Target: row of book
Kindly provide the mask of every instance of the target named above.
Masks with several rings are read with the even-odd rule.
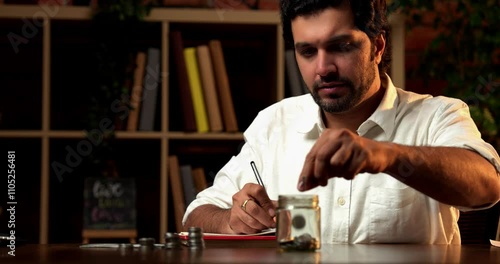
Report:
[[[172,60],[171,70],[176,74],[177,82],[171,85],[170,89],[177,89],[180,101],[184,132],[238,132],[238,126],[229,83],[221,41],[214,39],[205,44],[194,46],[184,47],[181,31],[172,31],[170,37]],[[125,125],[119,125],[117,130],[138,131],[154,131],[158,92],[161,80],[161,51],[157,48],[151,47],[144,51],[138,51],[135,55],[133,66],[129,67],[133,78],[128,79],[126,85],[130,91],[129,99],[130,109]],[[285,50],[286,70],[290,92],[290,97],[308,93],[308,89],[305,85],[298,68],[293,50]]]
[[[117,130],[124,130],[133,132],[138,130],[143,131],[153,131],[155,123],[157,109],[156,109],[158,93],[160,87],[161,69],[160,65],[161,57],[160,49],[154,47],[150,47],[145,51],[138,51],[129,66],[127,71],[133,75],[125,81],[125,85],[130,92],[130,94],[124,98],[121,98],[123,104],[129,104],[130,109],[127,115],[121,115],[124,120],[117,119],[115,123]]]
[[[213,132],[235,132],[239,131],[228,77],[224,57],[223,49],[220,40],[215,39],[207,41],[209,43],[193,46],[184,46],[183,38],[181,32],[173,30],[170,35],[172,49],[173,63],[172,69],[175,73],[177,78],[176,86],[169,89],[178,89],[181,102],[183,122],[183,130],[187,132],[196,132],[200,133]]]
[[[207,44],[187,47],[183,45],[182,34],[178,31],[171,31],[171,51],[172,61],[171,70],[176,76],[176,82],[172,82],[169,89],[179,95],[179,98],[173,98],[180,101],[183,131],[203,133],[208,132],[238,132],[238,126],[221,43],[219,40],[210,40]],[[126,80],[125,85],[130,92],[121,103],[129,105],[130,109],[125,120],[117,120],[116,124],[117,130],[136,131],[153,131],[155,126],[158,96],[161,82],[161,50],[155,47],[151,47],[146,50],[139,50],[132,59],[127,71],[131,77]]]
[[[169,177],[170,182],[169,182],[173,200],[176,229],[179,232],[183,230],[182,225],[182,219],[187,207],[195,198],[198,193],[208,187],[207,184],[205,172],[202,167],[194,167],[188,164],[180,164],[177,155],[172,155],[168,157]]]

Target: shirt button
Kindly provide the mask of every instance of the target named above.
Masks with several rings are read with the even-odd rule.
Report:
[[[345,201],[346,202],[344,198],[343,197],[339,197],[338,200],[338,204],[341,206],[345,205]]]

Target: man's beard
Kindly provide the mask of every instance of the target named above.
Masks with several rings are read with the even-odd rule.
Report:
[[[375,78],[375,69],[376,65],[369,63],[365,69],[364,74],[360,75],[359,86],[356,88],[352,80],[334,74],[324,77],[321,81],[313,83],[313,88],[311,94],[314,100],[323,111],[330,113],[339,113],[348,111],[359,104],[370,88]],[[336,99],[333,101],[324,100],[320,97],[318,92],[319,88],[322,83],[327,83],[330,82],[342,82],[348,90],[348,94],[341,97],[333,95],[329,99]]]

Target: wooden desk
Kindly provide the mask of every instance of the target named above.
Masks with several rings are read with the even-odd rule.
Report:
[[[208,247],[202,250],[192,250],[186,247],[177,250],[157,249],[149,251],[142,251],[138,249],[82,249],[77,245],[24,245],[16,248],[16,256],[12,257],[7,254],[8,249],[4,247],[0,248],[0,263],[134,263],[144,262],[149,263],[458,263],[500,263],[500,249],[487,245],[469,245],[457,246],[435,245],[333,245],[323,244],[321,249],[316,252],[293,252],[281,253],[273,247]]]

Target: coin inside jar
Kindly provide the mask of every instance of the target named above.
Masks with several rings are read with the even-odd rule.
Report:
[[[297,229],[301,229],[304,228],[305,224],[306,224],[306,220],[305,220],[304,216],[299,214],[299,215],[294,216],[292,220],[292,226]]]
[[[279,195],[276,221],[277,232],[276,239],[278,243],[280,251],[314,251],[321,248],[321,229],[319,201],[317,195],[297,195]]]

